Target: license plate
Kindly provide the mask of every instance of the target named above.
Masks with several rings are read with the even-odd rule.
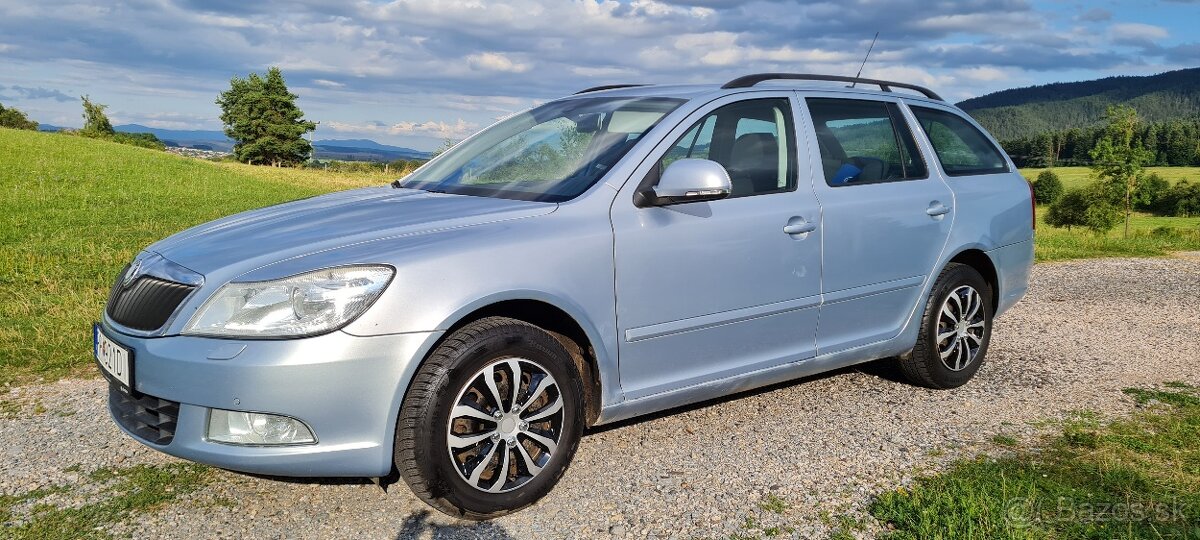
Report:
[[[132,369],[132,354],[130,350],[118,344],[106,336],[100,329],[99,325],[94,325],[94,355],[102,370],[111,378],[119,382],[127,387],[131,387]]]

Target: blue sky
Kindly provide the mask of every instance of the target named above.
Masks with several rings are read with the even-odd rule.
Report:
[[[1048,0],[854,0],[825,2],[692,0],[566,1],[397,0],[393,1],[159,0],[100,2],[0,0],[0,103],[21,108],[39,122],[73,127],[81,124],[79,94],[108,105],[114,123],[137,123],[169,129],[220,129],[215,98],[233,76],[280,66],[309,119],[320,121],[317,138],[365,138],[422,149],[436,148],[445,138],[460,138],[511,112],[591,85],[619,82],[719,82],[753,71],[792,71],[853,75],[874,31],[882,34],[863,76],[926,83],[953,101],[1011,87],[1116,75],[1140,75],[1200,65],[1200,0],[1154,0],[1086,3]]]

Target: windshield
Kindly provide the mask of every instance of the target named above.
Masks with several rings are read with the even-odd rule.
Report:
[[[449,193],[552,202],[560,202],[576,197],[593,185],[626,154],[635,143],[663,117],[684,101],[678,99],[641,97],[597,98],[571,99],[549,103],[506,119],[457,146],[402,182],[401,187]]]

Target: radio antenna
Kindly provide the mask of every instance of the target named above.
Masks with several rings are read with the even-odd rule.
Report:
[[[855,76],[855,81],[850,86],[850,88],[854,88],[857,83],[857,79],[859,79],[867,61],[872,51],[880,32],[877,31],[874,36],[867,52],[862,63],[858,72]]]

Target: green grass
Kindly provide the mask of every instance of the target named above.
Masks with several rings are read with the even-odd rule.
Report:
[[[777,514],[781,514],[788,508],[788,504],[783,499],[772,493],[766,496],[759,504],[760,509]]]
[[[997,434],[992,437],[993,443],[999,446],[1015,447],[1015,446],[1019,445],[1019,440],[1009,435],[1003,434]]]
[[[1042,219],[1048,211],[1048,206],[1039,205],[1037,237],[1035,244],[1035,256],[1038,261],[1050,261],[1105,257],[1160,257],[1179,251],[1200,251],[1200,217],[1166,217],[1137,213],[1132,216],[1130,225],[1131,237],[1124,239],[1123,222],[1107,233],[1099,234],[1077,228],[1071,230],[1049,227]],[[1091,170],[1085,167],[1062,167],[1054,169],[1067,189],[1084,187],[1094,180]],[[1147,172],[1155,172],[1172,183],[1185,178],[1193,183],[1200,180],[1200,167],[1149,167]],[[1020,173],[1028,179],[1035,179],[1044,169],[1021,169]],[[1168,233],[1154,232],[1161,228],[1169,229]]]
[[[4,538],[49,540],[64,539],[93,539],[112,538],[111,527],[125,521],[133,515],[155,509],[198,490],[211,480],[212,469],[189,462],[161,466],[139,465],[121,469],[100,469],[87,475],[90,481],[99,485],[98,493],[89,494],[75,494],[77,486],[57,486],[39,489],[15,495],[0,496],[0,519],[5,525],[3,532]],[[65,494],[65,500],[52,504],[41,501],[50,495]]]
[[[340,189],[387,182],[387,176],[363,174],[353,175],[209,162],[108,142],[64,135],[0,129],[0,383],[4,384],[90,373],[91,322],[99,317],[109,288],[118,270],[146,245],[187,227],[240,211]]]
[[[1159,257],[1182,251],[1200,251],[1200,217],[1163,217],[1135,213],[1131,219],[1131,236],[1127,239],[1123,237],[1123,223],[1107,233],[1098,234],[1081,228],[1068,229],[1051,227],[1043,222],[1047,208],[1039,205],[1035,247],[1035,257],[1038,262],[1105,257]],[[1154,230],[1162,227],[1170,228],[1165,235]]]
[[[1052,169],[1059,177],[1063,184],[1065,189],[1083,188],[1094,180],[1092,170],[1087,167],[1057,167]],[[1200,181],[1200,167],[1146,167],[1146,174],[1155,173],[1172,183],[1185,179],[1191,182]],[[1047,169],[1041,168],[1025,168],[1018,171],[1029,180],[1037,179],[1038,174]]]
[[[958,462],[944,473],[918,480],[914,486],[884,493],[870,506],[871,514],[891,528],[883,537],[897,539],[969,539],[1200,538],[1200,392],[1186,384],[1176,383],[1167,390],[1126,390],[1143,406],[1129,418],[1104,425],[1087,418],[1068,423],[1061,435],[1042,448],[1019,451],[1000,459],[982,458]]]

